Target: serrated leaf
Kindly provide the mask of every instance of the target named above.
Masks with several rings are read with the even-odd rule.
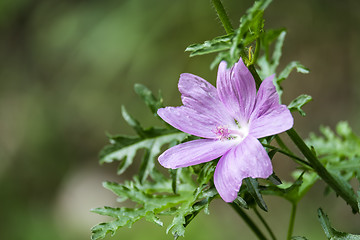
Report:
[[[146,178],[154,165],[155,157],[159,154],[161,150],[160,148],[165,144],[167,144],[175,140],[180,142],[188,136],[188,134],[180,132],[170,129],[161,129],[151,128],[143,132],[145,138],[139,137],[113,136],[110,136],[110,141],[111,145],[105,146],[103,150],[100,153],[100,164],[105,162],[110,163],[116,160],[119,161],[123,160],[118,170],[118,174],[122,174],[132,162],[135,156],[137,151],[144,148],[148,150],[151,154],[144,160],[142,172],[142,179]]]
[[[360,235],[358,235],[342,232],[338,231],[331,227],[331,225],[328,217],[323,211],[320,207],[318,210],[318,216],[319,220],[327,238],[331,240],[360,240]]]
[[[261,0],[255,2],[253,6],[247,10],[246,14],[241,18],[239,28],[235,30],[233,34],[218,37],[200,44],[193,44],[187,47],[185,51],[191,52],[190,57],[194,56],[207,54],[216,52],[220,52],[212,63],[210,67],[212,69],[216,66],[223,60],[225,60],[230,68],[234,63],[238,61],[240,56],[243,56],[243,59],[246,63],[247,57],[243,53],[247,51],[249,46],[256,40],[260,38],[261,34],[263,33],[264,23],[263,14],[266,7],[270,4],[271,0]]]
[[[262,36],[260,40],[261,40],[261,48],[264,50],[265,54],[265,59],[270,60],[271,58],[270,51],[270,47],[277,38],[278,40],[279,35],[283,32],[286,32],[286,29],[282,28],[278,29],[274,29],[266,30]]]
[[[309,240],[305,237],[301,236],[295,236],[291,237],[291,240]]]
[[[192,201],[185,202],[179,207],[173,220],[171,224],[167,227],[167,232],[171,231],[176,240],[179,236],[184,236],[185,228],[201,210],[208,207],[213,198],[217,195],[217,191],[214,189],[205,190],[207,189],[201,186],[194,190],[193,196],[194,196]],[[203,199],[200,202],[199,199]]]
[[[304,94],[302,94],[295,99],[288,105],[288,109],[291,111],[297,110],[302,116],[305,116],[306,114],[302,109],[303,106],[312,100],[312,97],[308,95]]]
[[[133,182],[126,181],[125,184],[119,184],[111,182],[105,182],[104,187],[110,190],[120,197],[124,196],[141,205],[137,208],[116,208],[106,207],[93,209],[92,212],[115,218],[115,220],[107,223],[102,223],[96,226],[92,229],[93,233],[92,238],[94,240],[102,238],[108,233],[114,234],[118,228],[126,226],[130,227],[134,223],[144,217],[149,221],[152,221],[159,225],[163,222],[154,215],[163,211],[168,208],[174,207],[189,199],[193,199],[192,192],[190,191],[186,191],[179,195],[163,194],[156,194],[156,195],[145,193],[137,181]],[[171,190],[165,187],[169,186],[169,182],[164,182],[165,186],[159,186],[162,192],[164,189]]]
[[[201,44],[193,44],[189,46],[184,50],[190,52],[190,57],[212,53],[226,50],[230,49],[231,45],[231,41],[233,37],[233,34],[229,34],[231,35],[228,35],[217,37],[211,40],[208,40]]]
[[[249,177],[244,179],[245,182],[248,190],[251,195],[254,199],[258,206],[265,211],[268,211],[268,209],[266,204],[260,192],[259,185],[256,179],[255,179]]]
[[[204,164],[201,170],[198,175],[197,182],[198,180],[199,185],[207,184],[210,180],[213,177],[216,166],[216,165],[215,161],[211,161],[209,162]]]
[[[141,84],[135,84],[134,87],[135,92],[140,96],[145,103],[150,109],[152,113],[156,116],[157,116],[157,111],[158,109],[163,107],[163,102],[161,96],[158,97],[160,98],[156,98],[150,90],[145,86]]]
[[[145,135],[144,131],[139,122],[128,113],[125,107],[126,106],[121,106],[121,109],[122,115],[124,119],[136,132],[139,136],[144,137]]]
[[[306,141],[308,145],[313,146],[316,150],[317,155],[319,159],[339,182],[349,194],[354,195],[353,190],[348,182],[353,178],[360,179],[360,137],[355,134],[350,127],[347,122],[339,122],[336,128],[336,132],[332,131],[329,127],[321,127],[320,130],[323,136],[318,136],[312,133],[307,141]]]
[[[178,174],[181,170],[181,168],[177,168],[179,169],[169,169],[170,174],[172,181],[172,189],[174,194],[177,194],[177,187],[180,180],[179,178],[179,174]]]
[[[279,75],[277,82],[281,83],[281,82],[289,76],[291,72],[295,69],[300,73],[307,74],[310,72],[309,69],[304,66],[297,61],[292,61],[287,65]]]

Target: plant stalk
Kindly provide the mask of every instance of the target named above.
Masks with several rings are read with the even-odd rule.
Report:
[[[358,205],[357,198],[354,193],[350,191],[346,191],[342,186],[340,182],[333,177],[321,163],[315,155],[309,148],[302,139],[293,128],[289,130],[288,129],[287,133],[291,139],[299,149],[309,162],[313,168],[324,181],[339,195],[350,205],[354,213],[358,213],[359,209]]]
[[[288,230],[287,236],[287,240],[291,240],[291,239],[293,232],[295,220],[296,213],[297,207],[297,203],[292,202],[292,206],[290,220]]]
[[[258,238],[260,240],[267,240],[267,238],[265,236],[257,226],[250,218],[236,203],[232,202],[233,203],[229,203],[233,208],[239,215],[250,228],[253,232]]]
[[[233,29],[232,25],[224,8],[221,2],[221,0],[212,0],[212,3],[222,24],[227,34],[229,34],[233,33]]]
[[[255,213],[260,220],[263,224],[266,229],[270,235],[271,236],[272,240],[276,240],[276,238],[274,234],[269,226],[265,220],[259,212],[255,206],[254,209],[253,207]]]
[[[357,196],[354,193],[343,188],[341,183],[333,177],[321,163],[319,160],[293,128],[286,132],[290,138],[305,157],[308,161],[312,167],[322,179],[324,181],[340,196],[351,206],[353,213],[359,213],[359,208],[357,200]],[[254,65],[248,66],[249,70],[252,74],[255,80],[257,87],[259,87],[262,82],[256,70]]]

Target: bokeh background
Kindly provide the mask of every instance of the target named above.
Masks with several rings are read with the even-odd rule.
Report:
[[[179,74],[183,72],[195,73],[215,84],[216,70],[210,71],[209,65],[214,56],[190,58],[184,50],[189,44],[202,42],[224,33],[210,1],[176,0],[109,0],[99,1],[65,0],[59,1],[37,0],[0,0],[0,239],[17,240],[74,240],[90,238],[90,227],[105,219],[88,211],[92,208],[107,205],[116,206],[115,195],[101,187],[102,181],[109,180],[121,181],[128,175],[116,176],[116,165],[99,165],[97,156],[100,149],[107,143],[106,132],[129,134],[134,134],[121,118],[120,108],[123,104],[145,126],[158,124],[133,90],[134,83],[142,83],[154,91],[161,90],[166,105],[180,105],[180,100],[177,85]],[[267,28],[287,27],[288,31],[281,68],[291,60],[298,60],[310,69],[311,73],[307,75],[292,73],[284,85],[285,91],[283,100],[286,104],[303,92],[313,96],[314,101],[306,106],[307,117],[303,118],[296,113],[295,127],[304,138],[311,132],[317,132],[320,124],[334,126],[339,120],[348,120],[356,133],[360,135],[360,81],[359,55],[360,51],[360,2],[355,0],[317,0],[289,1],[274,0],[265,14]],[[310,239],[326,239],[317,218],[316,209],[321,205],[328,214],[334,226],[340,230],[360,233],[360,217],[352,215],[348,206],[332,194],[323,197],[324,185],[319,182],[299,206],[294,235],[306,235]],[[218,200],[211,205],[209,216],[202,214],[187,227],[186,239],[256,239],[229,206]],[[281,240],[285,238],[290,207],[286,201],[275,198],[267,198],[270,213],[265,215]],[[114,239],[173,239],[171,235],[165,235],[165,229],[141,220],[130,229],[121,229]],[[223,0],[234,26],[238,26],[239,18],[253,2],[248,0]],[[275,168],[283,179],[288,179],[293,166],[288,159],[275,159]]]

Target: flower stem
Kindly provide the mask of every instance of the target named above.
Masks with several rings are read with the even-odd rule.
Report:
[[[267,238],[265,236],[252,220],[250,218],[236,203],[232,202],[233,203],[229,203],[233,208],[239,215],[250,228],[258,238],[258,239],[263,240],[267,240]]]
[[[257,209],[258,208],[254,207],[254,211],[257,216],[263,224],[265,228],[266,228],[270,235],[273,240],[276,240],[276,238],[274,234],[269,226],[265,220],[261,215]]]
[[[272,149],[278,151],[278,152],[283,154],[293,159],[298,163],[300,164],[307,169],[312,169],[312,167],[309,163],[293,154],[278,148],[271,145],[266,144],[262,144],[264,147]]]
[[[292,206],[290,220],[288,230],[287,236],[287,240],[291,240],[291,239],[293,232],[295,219],[297,207],[297,203],[293,202],[292,201]]]
[[[334,178],[334,176],[329,172],[327,170],[321,163],[315,155],[309,148],[302,139],[293,128],[289,130],[288,129],[287,133],[291,139],[302,153],[306,157],[313,168],[324,181],[339,195],[351,206],[354,213],[359,212],[358,201],[357,203],[357,198],[354,193],[350,190],[348,190],[342,186],[341,182]]]
[[[279,135],[275,135],[275,140],[282,149],[290,154],[294,155],[290,150],[285,144],[282,139],[281,139]]]
[[[287,133],[290,138],[306,158],[312,167],[323,180],[340,196],[351,206],[353,213],[359,213],[359,208],[358,204],[357,197],[351,189],[344,188],[342,183],[338,180],[334,178],[321,163],[319,160],[293,128],[289,130],[288,129]],[[256,70],[254,64],[248,66],[248,68],[255,80],[257,87],[258,88],[262,82]]]
[[[233,29],[232,25],[224,8],[221,2],[221,0],[212,0],[212,3],[223,26],[227,34],[229,34],[233,33]]]

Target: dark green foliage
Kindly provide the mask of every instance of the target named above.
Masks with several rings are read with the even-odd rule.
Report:
[[[360,240],[360,235],[351,234],[338,231],[331,227],[330,222],[328,217],[323,211],[320,207],[318,210],[318,216],[319,220],[327,238],[327,239],[332,240]]]
[[[246,184],[248,192],[249,192],[254,199],[256,203],[259,207],[265,211],[269,211],[268,210],[267,206],[260,192],[259,185],[256,179],[250,178],[251,177],[244,179],[244,181]]]
[[[136,207],[132,208],[120,207],[121,208],[105,207],[91,210],[96,213],[114,218],[114,220],[106,223],[102,223],[97,225],[92,228],[92,240],[104,238],[107,233],[114,235],[117,229],[125,226],[130,227],[137,221],[143,218],[158,225],[163,226],[160,215],[170,215],[174,217],[172,223],[168,226],[167,231],[172,233],[175,237],[184,236],[185,228],[198,213],[204,209],[208,214],[208,206],[212,199],[218,195],[216,189],[210,184],[216,165],[212,162],[193,167],[170,170],[170,178],[160,172],[156,167],[156,157],[160,154],[162,145],[175,145],[180,142],[189,140],[194,138],[173,128],[155,128],[143,129],[138,121],[136,120],[122,106],[122,114],[125,120],[135,131],[138,136],[109,135],[110,145],[105,146],[100,153],[100,163],[111,162],[115,160],[120,161],[118,169],[118,174],[122,174],[133,162],[135,156],[140,149],[144,149],[139,171],[134,177],[132,181],[126,181],[122,184],[110,182],[105,182],[104,187],[110,190],[118,196],[119,201],[123,201],[128,200],[136,203]],[[160,109],[162,100],[155,98],[151,91],[141,85],[136,85],[135,89],[155,115],[158,108]],[[193,175],[197,176],[194,181]]]

